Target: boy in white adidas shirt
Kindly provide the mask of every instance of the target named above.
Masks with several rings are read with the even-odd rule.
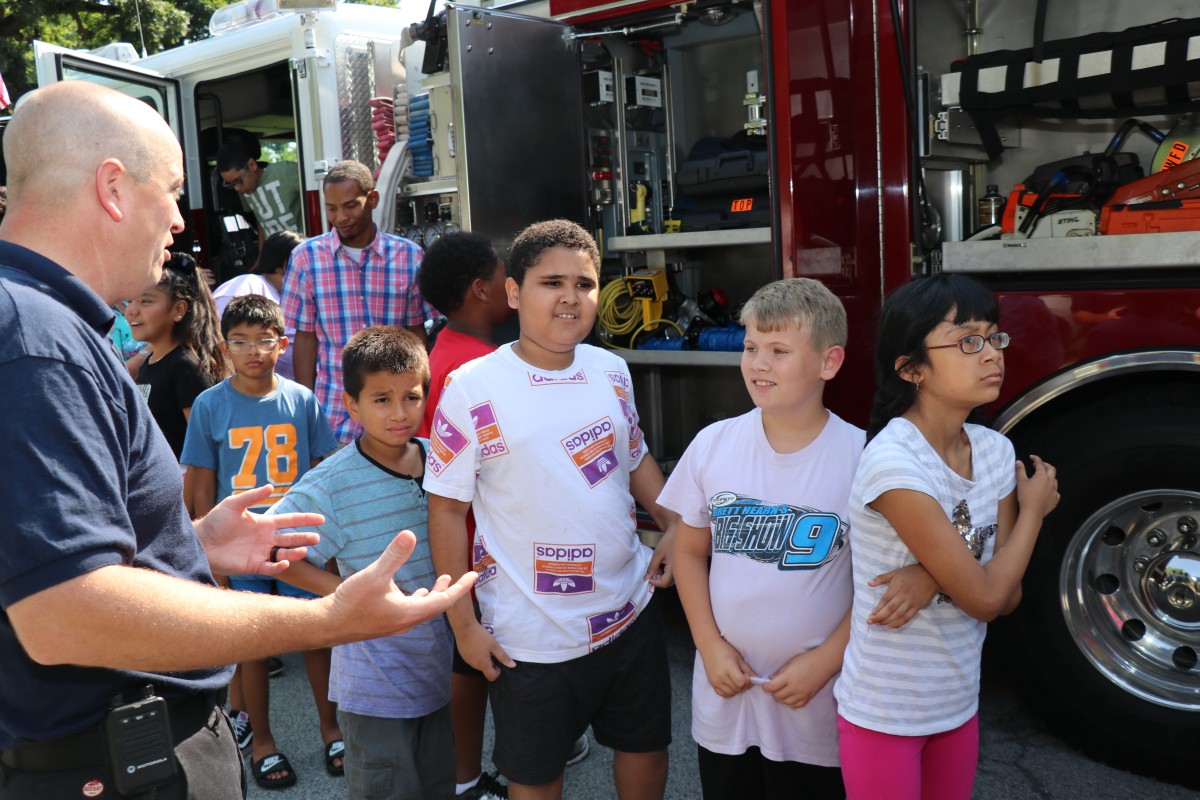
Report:
[[[508,780],[512,800],[561,798],[563,768],[575,740],[591,725],[598,743],[613,747],[616,794],[624,800],[664,796],[670,728],[669,675],[656,609],[647,609],[654,586],[670,585],[670,570],[663,565],[673,539],[669,533],[653,554],[638,541],[633,523],[636,499],[665,531],[675,518],[654,502],[664,482],[656,461],[647,454],[632,395],[632,381],[622,358],[582,343],[594,324],[597,309],[599,253],[590,235],[573,222],[555,220],[531,225],[512,243],[506,291],[520,318],[520,339],[453,372],[434,416],[426,474],[431,548],[436,568],[458,575],[467,562],[465,516],[473,506],[477,527],[470,560],[481,575],[476,585],[481,621],[465,606],[448,615],[462,656],[487,676],[496,729],[495,764]]]

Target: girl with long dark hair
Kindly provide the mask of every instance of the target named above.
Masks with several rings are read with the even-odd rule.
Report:
[[[1011,338],[999,328],[998,306],[987,288],[967,277],[944,274],[912,281],[889,297],[883,307],[876,357],[878,389],[865,447],[850,495],[854,585],[851,637],[835,692],[839,705],[839,751],[848,800],[969,800],[978,756],[977,712],[981,649],[988,621],[1016,607],[1021,582],[1043,520],[1059,501],[1054,468],[1033,455],[1031,477],[1004,435],[967,421],[974,410],[997,399],[1004,376],[1004,352]],[[914,602],[898,586],[925,583]]]
[[[141,389],[159,426],[177,457],[182,449],[190,408],[197,395],[230,374],[230,365],[222,349],[219,322],[210,289],[197,271],[196,262],[189,255],[176,253],[164,267],[159,282],[130,303],[125,312],[133,337],[148,344],[140,364],[136,365],[135,381]]]

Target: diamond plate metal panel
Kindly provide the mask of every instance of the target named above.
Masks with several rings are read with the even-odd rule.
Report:
[[[367,102],[374,96],[375,80],[374,59],[371,40],[365,37],[349,35],[338,35],[335,40],[336,79],[340,106],[339,111],[343,158],[357,160],[374,170],[379,164],[375,148],[375,139],[371,126],[371,109]]]

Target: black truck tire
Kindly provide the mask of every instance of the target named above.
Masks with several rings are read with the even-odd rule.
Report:
[[[1021,606],[1003,632],[1018,652],[1004,660],[1015,668],[1032,708],[1044,709],[1043,720],[1070,742],[1114,765],[1191,782],[1197,780],[1194,770],[1200,750],[1200,529],[1200,387],[1157,377],[1138,385],[1102,390],[1068,402],[1071,411],[1041,418],[1012,433],[1019,457],[1034,452],[1058,468],[1061,502],[1046,521],[1024,581]]]

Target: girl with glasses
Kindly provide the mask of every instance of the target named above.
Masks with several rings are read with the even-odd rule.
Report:
[[[1004,351],[1011,338],[998,328],[998,306],[989,291],[977,281],[961,276],[944,274],[912,281],[889,297],[883,307],[876,354],[877,392],[867,438],[850,496],[854,583],[851,636],[835,691],[839,706],[839,751],[848,800],[969,800],[978,756],[978,695],[981,651],[987,621],[1014,609],[1020,598],[1020,584],[1044,518],[1059,501],[1054,467],[1031,455],[1031,477],[1004,435],[967,421],[975,409],[997,399],[1004,376]]]

